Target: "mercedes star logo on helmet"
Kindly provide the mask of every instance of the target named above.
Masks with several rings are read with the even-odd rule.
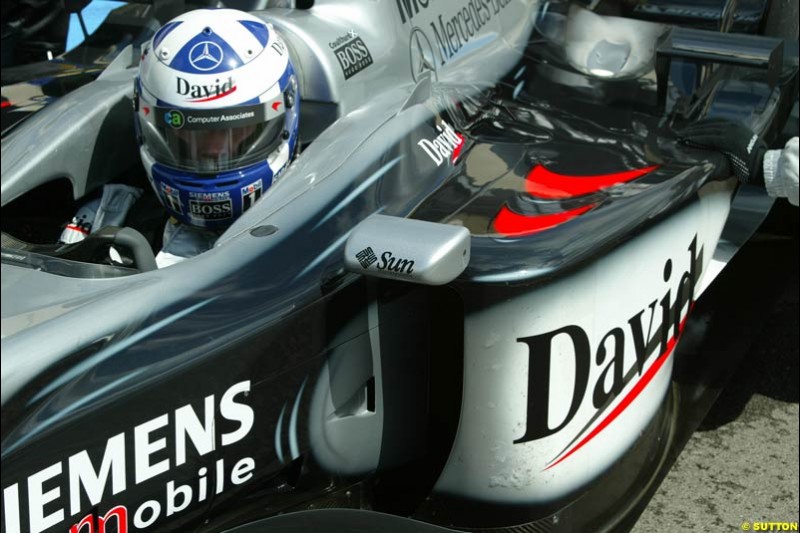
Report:
[[[191,65],[196,69],[202,71],[209,71],[219,66],[223,59],[224,55],[220,46],[214,42],[208,41],[203,41],[193,46],[189,53],[189,60]]]
[[[420,80],[425,72],[431,72],[434,79],[437,79],[437,73],[435,56],[433,48],[430,41],[424,32],[420,28],[416,27],[412,29],[410,36],[410,59],[412,72],[412,76],[415,82]]]

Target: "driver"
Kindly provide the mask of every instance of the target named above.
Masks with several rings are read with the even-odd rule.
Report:
[[[144,47],[134,90],[134,105],[141,157],[149,180],[161,204],[170,216],[163,235],[163,247],[155,258],[160,268],[210,249],[222,231],[258,200],[293,159],[298,148],[299,101],[297,80],[287,47],[270,24],[244,12],[229,9],[205,10],[187,12],[165,24]],[[117,185],[104,187],[103,197],[94,208],[94,220],[102,219],[105,225],[122,225],[127,210],[136,198],[130,187]],[[100,227],[85,220],[68,225],[62,237],[62,242],[74,242]],[[115,218],[100,212],[103,205],[115,205]],[[75,227],[83,230],[76,236]]]

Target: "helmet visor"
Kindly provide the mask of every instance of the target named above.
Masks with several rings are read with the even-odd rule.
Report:
[[[215,173],[232,170],[264,160],[281,144],[285,118],[284,112],[274,111],[264,103],[255,105],[211,110],[197,110],[156,107],[146,117],[140,113],[143,141],[155,160],[171,167],[199,173]]]

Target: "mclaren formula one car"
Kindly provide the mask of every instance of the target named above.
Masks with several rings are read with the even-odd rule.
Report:
[[[691,314],[773,203],[762,190],[738,185],[724,157],[682,144],[675,132],[709,116],[739,121],[776,146],[797,97],[798,41],[763,35],[777,2],[592,2],[589,6],[533,0],[318,0],[306,6],[254,11],[285,39],[296,61],[300,86],[302,151],[289,168],[205,253],[166,268],[155,268],[153,230],[166,220],[139,161],[131,105],[142,38],[115,52],[115,59],[57,97],[49,96],[2,131],[2,531],[6,533],[176,531],[597,531],[624,527],[666,468],[694,397],[678,394],[674,375]],[[76,244],[54,245],[65,221],[105,183],[132,183],[148,190],[127,227],[104,227]],[[4,87],[3,113],[22,112],[13,91]],[[575,31],[582,19],[613,34]],[[14,82],[46,88],[41,78]],[[107,261],[112,246],[123,261]]]

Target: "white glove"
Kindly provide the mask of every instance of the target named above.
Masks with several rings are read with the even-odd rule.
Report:
[[[798,137],[793,137],[786,144],[783,150],[770,150],[766,152],[763,162],[765,188],[770,196],[776,198],[786,197],[792,205],[798,206],[798,161]]]

